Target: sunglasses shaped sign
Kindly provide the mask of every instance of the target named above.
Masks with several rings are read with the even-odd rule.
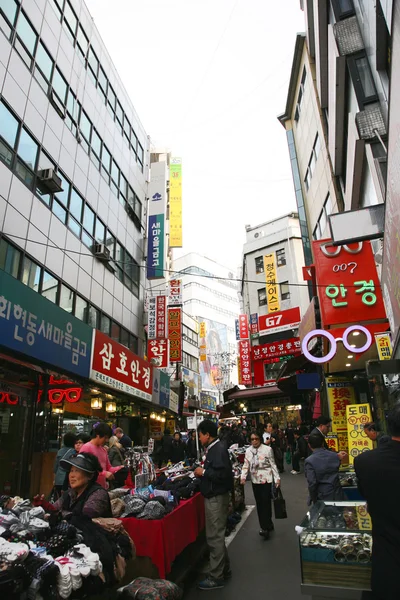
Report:
[[[330,332],[321,329],[317,329],[310,332],[305,336],[302,342],[302,354],[311,362],[321,364],[328,362],[334,357],[337,351],[337,342],[341,341],[346,349],[353,354],[361,354],[369,349],[372,343],[372,336],[370,332],[367,328],[360,325],[349,326],[344,332],[342,337],[335,338]],[[309,352],[308,347],[309,341],[317,336],[325,337],[330,343],[330,350],[324,357],[318,357],[314,356]],[[355,332],[359,332],[364,333],[366,337],[366,341],[364,345],[360,347],[355,347],[355,345],[349,343],[348,339],[350,334]]]
[[[5,403],[11,405],[16,405],[18,404],[19,396],[15,394],[6,392],[0,392],[0,404]]]

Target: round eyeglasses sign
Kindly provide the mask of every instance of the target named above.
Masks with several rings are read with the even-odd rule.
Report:
[[[314,330],[308,333],[304,338],[302,342],[302,354],[311,362],[321,364],[328,362],[335,356],[337,349],[337,342],[341,340],[346,349],[353,353],[360,354],[368,350],[372,343],[372,336],[368,329],[360,325],[355,325],[347,328],[344,332],[342,337],[335,338],[330,332],[320,329]],[[320,357],[313,356],[308,350],[308,344],[310,340],[317,336],[325,337],[330,343],[330,350],[327,355]],[[366,337],[366,343],[361,347],[357,348],[349,344],[348,337],[353,331],[358,331],[364,333]]]

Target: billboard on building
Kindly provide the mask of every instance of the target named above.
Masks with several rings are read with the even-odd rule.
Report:
[[[152,164],[151,171],[151,180],[149,184],[148,224],[147,265],[147,279],[153,279],[163,278],[165,269],[165,226],[166,196],[167,166],[165,162],[157,162]]]
[[[205,342],[206,360],[200,361],[200,370],[202,385],[202,389],[208,390],[217,389],[221,385],[223,376],[221,365],[223,359],[221,355],[229,352],[228,335],[227,326],[216,321],[207,319],[200,316],[197,318],[200,323],[204,323],[205,327]]]
[[[171,248],[182,248],[182,162],[181,158],[171,158],[170,167],[170,193],[169,197],[170,211],[169,217],[170,223],[170,235],[169,244]]]
[[[182,308],[178,307],[168,308],[168,335],[170,350],[170,363],[182,362]]]
[[[275,252],[264,256],[264,267],[266,282],[266,289],[268,308],[268,313],[275,313],[280,311],[280,301],[279,286],[277,281],[277,277],[276,258]]]

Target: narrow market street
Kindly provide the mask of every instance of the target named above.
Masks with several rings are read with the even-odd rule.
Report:
[[[294,528],[299,525],[307,510],[307,497],[306,484],[303,474],[294,477],[286,471],[282,476],[282,490],[286,501],[288,516],[286,520],[275,520],[275,530],[267,542],[258,535],[259,526],[251,484],[246,482],[246,507],[255,506],[240,529],[228,548],[232,568],[233,576],[224,588],[206,593],[196,589],[200,575],[193,577],[193,583],[188,583],[185,591],[184,600],[196,600],[204,597],[221,600],[233,600],[237,598],[246,598],[250,593],[252,597],[284,598],[292,600],[309,600],[309,597],[301,594],[300,589],[301,576],[298,540]]]

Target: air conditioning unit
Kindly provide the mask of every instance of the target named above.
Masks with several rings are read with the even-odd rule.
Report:
[[[97,258],[109,261],[110,259],[110,251],[108,247],[104,244],[98,243],[93,245],[93,252],[94,254]]]
[[[55,173],[54,169],[50,168],[44,169],[39,171],[38,176],[40,183],[45,187],[52,193],[55,193],[63,191],[61,178]]]

